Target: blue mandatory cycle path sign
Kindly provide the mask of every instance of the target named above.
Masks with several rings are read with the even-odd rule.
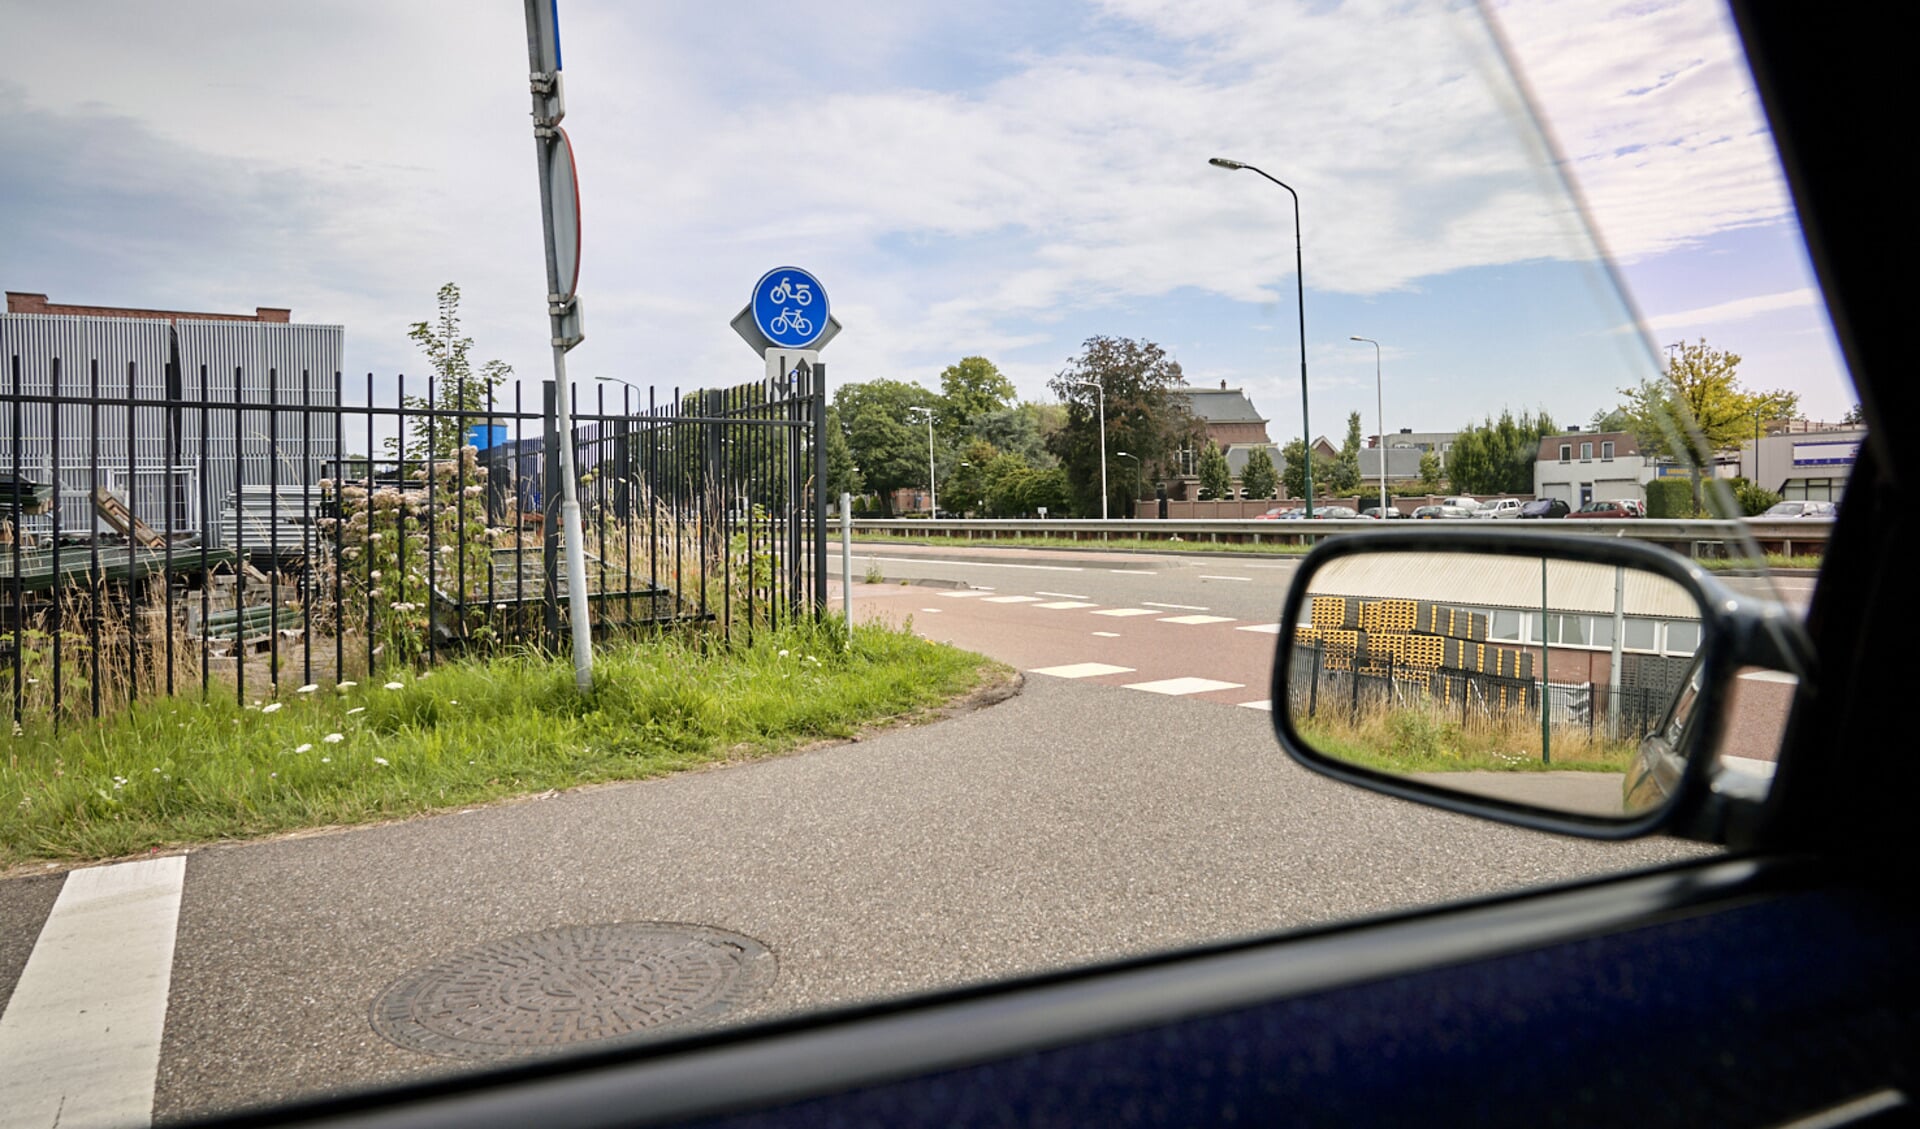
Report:
[[[752,310],[755,323],[768,340],[779,346],[795,349],[806,348],[825,332],[829,318],[828,297],[816,278],[804,270],[792,267],[783,267],[767,272],[753,288]]]

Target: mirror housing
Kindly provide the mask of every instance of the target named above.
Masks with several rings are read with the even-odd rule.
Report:
[[[1662,831],[1691,839],[1737,845],[1756,821],[1766,798],[1747,782],[1723,771],[1716,755],[1725,722],[1727,699],[1738,670],[1754,666],[1792,673],[1808,684],[1810,653],[1800,621],[1778,602],[1733,591],[1692,561],[1639,541],[1437,524],[1431,527],[1360,532],[1324,540],[1302,561],[1283,608],[1271,693],[1276,736],[1291,757],[1311,770],[1367,789],[1455,812],[1550,832],[1594,839],[1628,839]],[[1641,811],[1599,816],[1462,791],[1330,756],[1301,735],[1288,696],[1302,648],[1294,644],[1296,628],[1305,624],[1314,578],[1334,564],[1363,554],[1465,554],[1613,567],[1651,575],[1683,592],[1698,608],[1700,632],[1692,698],[1679,762],[1660,789],[1665,801]]]

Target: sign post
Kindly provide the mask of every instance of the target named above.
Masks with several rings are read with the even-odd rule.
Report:
[[[584,693],[592,687],[592,648],[571,408],[571,391],[566,375],[565,354],[583,339],[580,306],[576,292],[580,257],[580,221],[577,182],[570,141],[560,124],[565,114],[561,56],[557,22],[557,0],[524,0],[527,28],[537,170],[541,196],[558,436],[558,472],[562,493],[561,516],[568,591],[569,615],[578,689]]]

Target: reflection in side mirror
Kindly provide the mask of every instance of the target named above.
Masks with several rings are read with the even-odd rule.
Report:
[[[1705,648],[1700,597],[1692,589],[1649,568],[1507,552],[1408,551],[1384,548],[1328,558],[1296,583],[1306,585],[1283,660],[1286,716],[1299,740],[1319,758],[1416,784],[1556,813],[1631,821],[1663,808],[1676,793],[1693,741],[1692,721]]]

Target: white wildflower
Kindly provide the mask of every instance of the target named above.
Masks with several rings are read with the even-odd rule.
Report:
[[[331,757],[324,757],[320,759],[322,764],[327,764],[331,763]]]
[[[325,735],[322,740],[326,743],[333,744],[337,744],[344,740],[344,734],[336,732]]]
[[[310,743],[302,743],[294,750],[296,754],[309,752],[314,746]]]
[[[348,710],[347,713],[350,716],[365,712],[366,707],[355,707]]]
[[[404,689],[404,684],[396,681],[391,681],[385,684],[384,688],[390,691],[400,690]]]
[[[273,702],[263,707],[261,711],[264,714],[270,714],[283,708],[283,703],[277,702]]]
[[[343,693],[349,689],[357,686],[357,682],[349,680],[337,683],[336,690]]]
[[[376,765],[383,766],[387,766],[389,763],[387,759],[380,757],[374,757],[373,761]]]
[[[778,656],[784,658],[789,656],[789,651],[786,649],[782,649],[778,652]]]
[[[316,692],[319,688],[319,684],[308,684],[297,688],[296,693],[307,694]]]

